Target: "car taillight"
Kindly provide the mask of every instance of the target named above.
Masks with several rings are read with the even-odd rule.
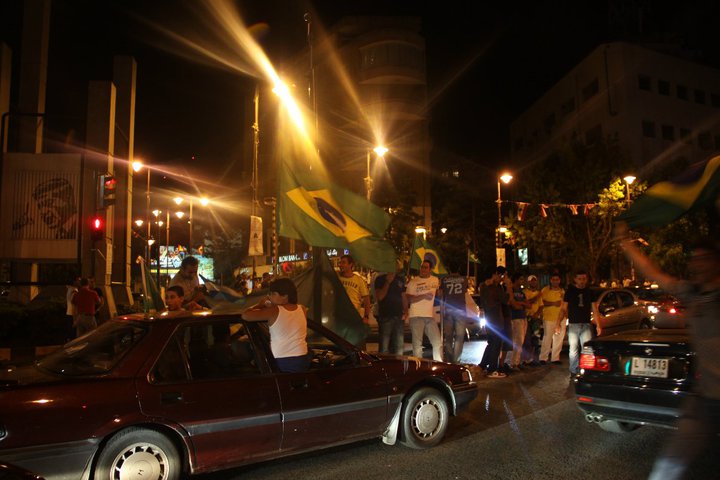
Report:
[[[677,311],[674,307],[670,307],[668,310],[669,313],[672,314],[676,314],[677,312]]]
[[[584,353],[580,355],[580,360],[579,364],[580,368],[587,370],[602,371],[610,371],[610,362],[608,358],[590,353]]]

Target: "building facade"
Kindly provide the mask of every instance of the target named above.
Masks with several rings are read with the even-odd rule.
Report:
[[[559,146],[574,139],[589,144],[607,137],[614,138],[644,176],[677,162],[692,163],[704,160],[720,150],[720,71],[706,66],[630,43],[616,42],[600,45],[514,121],[511,126],[511,159],[516,166],[543,159]]]

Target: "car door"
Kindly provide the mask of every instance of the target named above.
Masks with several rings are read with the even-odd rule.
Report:
[[[618,327],[623,330],[634,329],[639,328],[643,317],[643,310],[641,306],[637,305],[635,296],[629,291],[623,290],[619,290],[617,293],[618,300],[620,305],[620,310],[622,314],[622,324]]]
[[[599,323],[602,328],[601,335],[605,336],[615,332],[617,325],[622,322],[621,317],[621,313],[619,310],[619,304],[616,290],[609,290],[599,294],[597,310],[600,316]]]
[[[309,371],[298,373],[279,373],[276,378],[282,402],[283,430],[282,451],[299,451],[322,445],[330,445],[355,439],[379,436],[388,424],[388,389],[385,371],[349,344],[320,329],[316,330],[313,324],[308,325],[308,346],[313,359]]]
[[[263,363],[263,357],[258,357],[250,336],[241,322],[230,318],[208,321],[192,318],[177,329],[151,369],[145,382],[138,386],[139,402],[144,414],[178,425],[188,433],[194,451],[196,468],[230,466],[276,454],[279,450],[282,431],[280,401],[274,376]]]

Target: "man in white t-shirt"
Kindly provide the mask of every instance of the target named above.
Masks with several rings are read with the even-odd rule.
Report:
[[[422,346],[423,332],[427,335],[433,349],[433,360],[442,361],[442,340],[438,326],[433,317],[434,299],[439,287],[439,279],[431,275],[431,263],[425,260],[421,265],[419,276],[413,278],[408,282],[405,293],[407,301],[404,305],[409,305],[407,313],[412,336],[413,355],[422,359]]]

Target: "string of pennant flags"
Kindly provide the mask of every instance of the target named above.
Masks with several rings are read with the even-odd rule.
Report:
[[[595,207],[597,203],[568,204],[558,203],[538,203],[511,201],[503,200],[502,203],[515,204],[517,207],[517,221],[524,221],[527,215],[528,207],[533,206],[538,206],[540,210],[540,216],[544,218],[548,217],[548,210],[552,208],[565,208],[569,210],[573,216],[579,215],[581,211],[586,216],[588,215],[591,209]]]

